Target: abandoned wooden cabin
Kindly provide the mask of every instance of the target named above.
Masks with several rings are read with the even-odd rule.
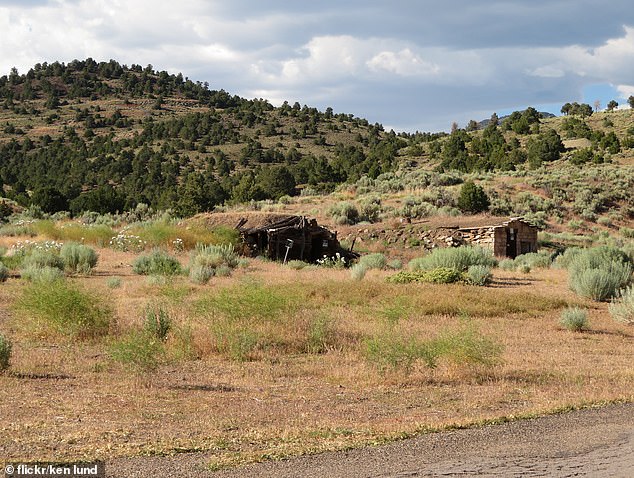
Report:
[[[277,220],[252,227],[247,227],[247,218],[242,218],[236,226],[248,251],[252,256],[263,255],[274,260],[300,260],[308,262],[315,262],[325,256],[332,257],[342,252],[341,247],[337,238],[337,233],[319,225],[315,219],[310,219],[304,216],[285,216]]]
[[[538,248],[537,241],[537,236],[538,228],[532,224],[520,217],[515,217],[498,224],[486,226],[464,227],[458,227],[463,243],[468,244],[478,245],[482,247],[492,249],[495,256],[514,258],[519,255],[527,253],[536,252]]]

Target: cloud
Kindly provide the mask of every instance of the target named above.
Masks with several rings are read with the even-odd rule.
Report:
[[[285,100],[322,107],[327,106],[403,129],[447,129],[452,122],[488,117],[491,112],[540,104],[580,100],[584,86],[596,83],[612,83],[627,98],[634,75],[634,13],[629,0],[520,0],[513,2],[494,0],[483,4],[467,0],[440,2],[362,0],[305,2],[238,0],[182,0],[177,4],[163,0],[8,0],[0,0],[0,75],[16,65],[22,73],[36,63],[87,58],[144,64],[184,75],[243,96],[267,98],[278,104]]]
[[[382,51],[365,63],[371,71],[377,71],[382,70],[402,76],[421,76],[438,74],[440,69],[438,65],[425,61],[419,56],[413,53],[408,47],[398,52],[388,51]]]

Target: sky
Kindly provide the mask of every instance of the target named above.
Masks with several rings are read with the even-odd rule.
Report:
[[[92,58],[98,61],[116,60],[122,64],[153,65],[154,69],[176,73],[247,98],[265,98],[277,106],[286,101],[358,116],[396,131],[447,131],[455,121],[462,127],[471,119],[483,120],[495,112],[501,115],[530,106],[558,114],[563,103],[577,101],[592,104],[598,99],[604,107],[613,98],[623,106],[634,92],[634,10],[630,0],[464,0],[442,1],[414,0],[293,0],[0,0],[0,75],[7,74],[13,66],[22,74],[37,63]]]

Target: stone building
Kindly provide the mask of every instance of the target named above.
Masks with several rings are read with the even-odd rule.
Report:
[[[538,228],[520,217],[515,217],[495,225],[468,227],[463,227],[457,228],[463,243],[477,245],[483,247],[492,249],[495,256],[514,258],[518,255],[533,252],[537,252],[537,236]]]

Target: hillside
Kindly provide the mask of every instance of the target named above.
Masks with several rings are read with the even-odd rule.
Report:
[[[483,186],[491,200],[490,213],[497,215],[521,214],[556,231],[632,233],[634,118],[631,110],[591,114],[581,108],[581,114],[546,118],[531,107],[500,120],[494,115],[481,130],[475,121],[450,133],[394,133],[352,115],[287,103],[277,108],[262,99],[248,100],[151,67],[125,66],[114,61],[99,63],[89,60],[37,65],[21,76],[16,70],[0,78],[0,176],[6,197],[23,206],[35,205],[50,213],[69,209],[74,216],[90,210],[104,214],[133,209],[141,202],[157,210],[173,209],[181,217],[231,204],[284,199],[274,208],[316,214],[339,223],[384,221],[405,216],[412,219],[459,214],[456,198],[463,181],[472,179]],[[344,218],[328,206],[343,199],[354,200],[359,213],[356,218]],[[337,190],[333,196],[309,196]],[[291,199],[301,193],[302,200]]]

